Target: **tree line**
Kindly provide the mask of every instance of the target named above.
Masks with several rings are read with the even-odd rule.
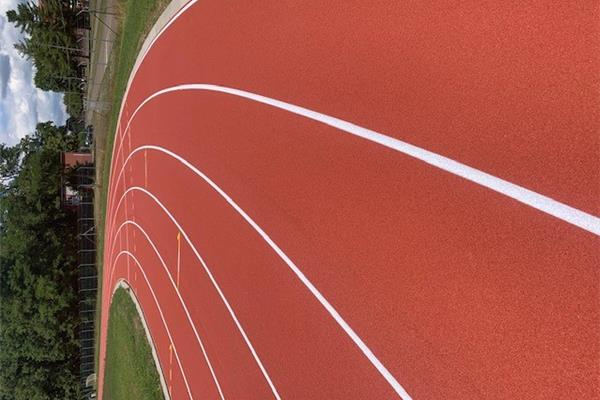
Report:
[[[69,172],[64,170],[60,161],[60,152],[76,150],[79,146],[78,138],[64,126],[58,127],[50,122],[38,124],[35,133],[24,138],[15,146],[0,145],[0,400],[40,400],[80,398],[79,374],[79,343],[76,336],[79,323],[77,284],[78,275],[77,261],[76,212],[61,206],[61,183],[69,178]]]
[[[9,10],[6,14],[8,21],[13,23],[24,34],[24,38],[14,46],[21,55],[31,60],[35,67],[34,83],[38,88],[48,91],[65,92],[64,100],[68,113],[73,116],[77,116],[81,114],[83,106],[82,101],[82,90],[79,84],[83,73],[78,65],[82,54],[78,43],[77,28],[87,28],[89,24],[89,17],[87,13],[82,13],[71,1],[53,0],[43,0],[38,3],[30,2],[18,4],[16,10]]]
[[[25,57],[29,58],[35,66],[34,83],[41,89],[66,93],[64,99],[70,117],[65,126],[56,126],[50,122],[39,123],[34,133],[24,138],[14,146],[0,144],[0,400],[26,400],[77,399],[81,397],[79,380],[80,352],[77,330],[80,323],[79,309],[77,255],[77,216],[74,210],[61,206],[61,187],[72,179],[71,172],[64,170],[59,157],[62,152],[78,150],[81,140],[75,132],[83,131],[83,123],[80,118],[82,110],[82,89],[79,84],[83,72],[78,69],[77,34],[76,27],[85,27],[87,16],[68,1],[54,0],[19,3],[16,9],[7,12],[7,19],[24,33],[24,38],[14,46]]]

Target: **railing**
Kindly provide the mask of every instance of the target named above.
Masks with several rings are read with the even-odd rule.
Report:
[[[95,373],[95,324],[96,302],[98,283],[98,275],[96,261],[96,229],[94,215],[94,188],[95,169],[93,165],[88,164],[83,166],[78,166],[75,170],[75,182],[79,200],[77,207],[78,255],[78,266],[79,276],[78,281],[80,322],[78,335],[80,343],[80,379],[82,398],[87,400],[95,390],[94,385],[90,383],[89,377]]]

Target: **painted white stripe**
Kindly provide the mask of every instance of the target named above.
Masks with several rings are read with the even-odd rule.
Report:
[[[194,245],[184,229],[170,212],[156,196],[144,188],[134,186],[127,189],[120,198],[115,210],[119,209],[128,193],[135,191],[143,193],[152,199],[165,213],[178,229],[192,250],[196,257],[200,262],[215,289],[219,295],[246,344],[269,386],[275,398],[280,400],[280,396],[260,358],[246,332],[239,321],[237,316],[223,292],[213,275],[207,264]],[[131,156],[130,154],[124,165],[126,165]]]
[[[124,137],[137,113],[150,101],[164,94],[181,91],[206,91],[222,93],[246,99],[274,107],[324,124],[415,158],[440,169],[485,187],[594,234],[600,237],[600,218],[555,200],[551,198],[446,157],[349,122],[302,107],[260,95],[237,89],[209,84],[185,84],[167,88],[159,91],[146,98],[136,109],[128,121],[125,131]]]
[[[257,223],[226,193],[207,176],[188,161],[171,151],[158,146],[148,145],[141,146],[132,151],[124,163],[123,168],[135,154],[144,150],[152,150],[161,152],[168,155],[181,163],[188,168],[212,187],[262,238],[275,252],[285,263],[290,269],[331,316],[377,370],[399,396],[404,400],[412,400],[409,394],[350,326],[324,296],[285,253],[281,249]],[[119,208],[124,196],[130,191],[137,190],[142,192],[153,198],[165,212],[168,212],[155,196],[142,187],[130,187],[123,195],[116,208]],[[181,231],[189,244],[191,242],[181,227],[169,213],[169,216]]]
[[[141,265],[137,259],[133,254],[128,251],[124,250],[119,253],[115,259],[115,263],[121,256],[127,256],[133,260],[138,267],[144,277],[159,311],[159,314],[164,326],[170,342],[172,344],[174,353],[185,384],[188,395],[190,399],[193,399],[186,375],[182,367],[175,344],[173,340],[169,329],[164,317],[164,315],[154,291]]]
[[[163,268],[168,276],[172,286],[176,293],[186,315],[188,321],[192,329],[203,354],[205,360],[208,366],[216,387],[222,400],[226,399],[225,398],[212,364],[209,358],[203,342],[200,337],[195,325],[192,320],[187,307],[180,293],[164,260],[153,242],[142,227],[133,221],[127,220],[121,224],[117,230],[114,237],[122,230],[124,226],[129,225],[135,226],[145,237],[158,257]],[[112,281],[115,268],[113,267],[110,275],[109,282]],[[113,243],[110,254],[113,254],[115,241]],[[115,264],[111,262],[111,267]]]

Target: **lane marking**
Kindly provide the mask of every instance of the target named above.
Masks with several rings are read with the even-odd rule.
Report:
[[[181,234],[182,233],[178,232],[177,237],[177,278],[176,280],[177,284],[177,288],[179,288],[180,267],[180,261],[181,245]]]
[[[407,155],[440,169],[492,190],[522,203],[594,234],[600,237],[600,218],[523,187],[441,155],[344,120],[324,114],[296,105],[257,94],[232,88],[209,84],[185,84],[171,87],[158,91],[147,98],[138,106],[129,119],[125,129],[125,136],[137,114],[147,103],[160,96],[169,93],[183,91],[204,91],[222,93],[246,99],[274,107],[330,126],[342,131]],[[123,147],[120,140],[117,152]]]
[[[127,225],[131,225],[137,228],[144,236],[153,249],[155,253],[158,257],[163,269],[166,273],[172,286],[175,291],[189,323],[193,331],[204,357],[216,387],[222,400],[225,399],[220,383],[217,377],[212,364],[208,356],[204,343],[201,338],[192,319],[186,304],[183,299],[163,258],[155,245],[145,230],[137,223],[131,220],[127,220],[120,225],[115,234],[115,238],[124,228],[127,233]],[[116,269],[115,265],[118,256],[108,264],[111,266],[109,277],[109,284],[113,279],[113,275]],[[109,255],[111,258],[114,253],[114,246],[111,246]],[[146,276],[144,271],[142,271],[145,277]],[[121,238],[122,234],[118,236]]]
[[[137,188],[143,193],[147,194],[165,213],[180,231],[182,236],[200,262],[203,268],[228,311],[238,330],[261,372],[269,386],[275,398],[279,400],[280,396],[246,332],[239,321],[237,316],[211,272],[208,266],[179,223],[168,210],[153,194],[142,188]],[[123,226],[130,224],[137,228],[144,236],[158,257],[161,264],[169,277],[172,286],[174,287],[194,332],[199,342],[200,339],[186,305],[177,288],[170,272],[158,249],[145,230],[137,223],[129,220],[128,220],[121,224],[115,233],[114,238],[123,228]],[[119,202],[118,208],[122,203],[123,197],[134,189],[124,193]],[[114,245],[115,241],[111,247],[109,257],[114,253]],[[112,280],[112,271],[111,269],[109,281]],[[114,260],[109,265],[114,265]],[[119,234],[119,239],[123,236]]]
[[[189,398],[193,399],[186,375],[182,367],[178,354],[176,346],[175,346],[169,329],[166,323],[162,309],[155,294],[154,290],[151,285],[142,267],[137,258],[133,254],[126,250],[124,250],[119,253],[115,259],[115,263],[120,257],[125,256],[132,259],[144,277],[145,280],[154,300],[159,312],[159,314],[164,326],[170,342],[173,346],[173,350],[186,387]]]
[[[148,169],[147,156],[147,152],[148,151],[144,152],[144,186],[147,187],[148,187]]]
[[[145,149],[160,151],[178,160],[206,182],[240,215],[263,239],[276,253],[319,302],[371,363],[399,396],[405,400],[412,399],[408,393],[345,320],[304,274],[267,234],[237,203],[209,178],[185,159],[170,151],[157,146],[142,146],[135,149],[128,157],[125,164],[129,161],[134,154]],[[128,192],[136,190],[144,193],[153,199],[168,215],[182,233],[187,242],[191,244],[190,239],[182,228],[158,198],[144,188],[134,186],[127,189],[117,204],[116,210],[118,210]],[[221,295],[220,289],[214,280],[207,267],[205,268]],[[198,258],[201,257],[191,245]],[[204,266],[206,264],[201,260]]]
[[[172,342],[169,346],[169,361],[170,365],[169,374],[169,391],[172,397],[172,371],[173,353],[173,349]]]

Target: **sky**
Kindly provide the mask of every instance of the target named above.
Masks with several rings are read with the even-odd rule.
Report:
[[[32,63],[19,55],[13,45],[19,41],[23,36],[6,18],[6,10],[15,9],[20,0],[0,0],[0,143],[15,144],[21,138],[33,132],[37,123],[51,120],[58,124],[64,124],[67,116],[62,100],[62,94],[42,91],[36,88],[33,81],[34,71]]]

